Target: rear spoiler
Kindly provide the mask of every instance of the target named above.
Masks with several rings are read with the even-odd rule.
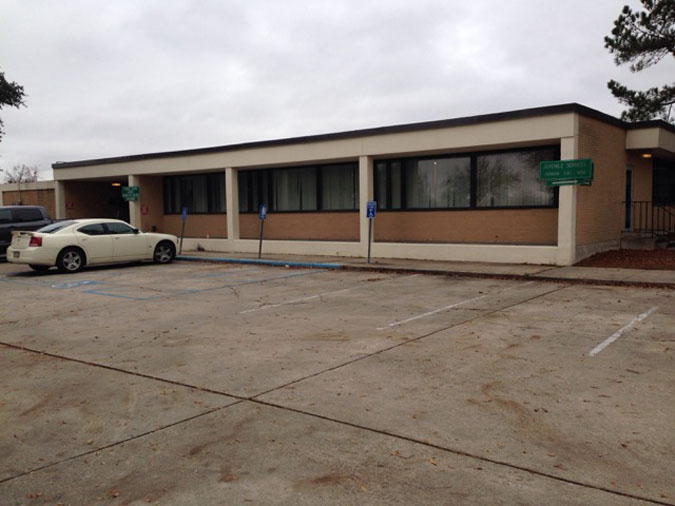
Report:
[[[13,230],[11,233],[12,237],[16,235],[26,235],[33,236],[35,233],[35,231],[14,230]]]

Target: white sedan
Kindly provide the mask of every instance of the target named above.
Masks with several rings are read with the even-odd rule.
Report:
[[[11,244],[7,250],[7,260],[12,263],[27,264],[34,270],[43,271],[55,265],[61,272],[77,272],[86,265],[91,265],[153,260],[157,263],[170,263],[175,257],[178,241],[176,236],[166,234],[141,232],[123,221],[112,219],[78,219],[60,221],[41,228],[36,231],[13,231]]]

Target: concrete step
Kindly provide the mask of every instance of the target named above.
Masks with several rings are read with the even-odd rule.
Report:
[[[653,250],[656,248],[657,240],[649,234],[624,233],[620,241],[620,249],[645,250]]]

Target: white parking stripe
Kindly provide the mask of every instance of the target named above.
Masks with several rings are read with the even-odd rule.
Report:
[[[487,294],[469,299],[419,315],[403,320],[394,322],[384,327],[377,328],[378,331],[385,330],[400,325],[444,311],[478,300],[482,299],[490,295],[495,295],[493,294]],[[513,289],[518,288],[534,283],[534,281],[530,281],[523,284],[513,286],[497,292],[497,294],[505,292]]]
[[[394,322],[384,327],[380,327],[375,330],[379,330],[377,331],[385,330],[389,328],[404,324],[409,322],[435,314],[467,303],[485,298],[488,294],[476,297],[469,299],[441,308],[419,315],[403,320]]]
[[[655,306],[631,320],[629,323],[613,334],[589,352],[589,356],[594,356],[608,346],[618,339],[624,332],[628,330],[634,325],[639,322],[643,320],[653,313],[658,307]]]
[[[339,290],[300,298],[276,304],[264,305],[257,308],[250,309],[248,310],[240,311],[239,314],[243,314],[282,306],[310,300],[319,298],[324,296],[347,292],[355,289],[360,287],[353,287],[351,288],[343,289]]]
[[[367,285],[362,284],[354,287],[324,293],[300,298],[275,304],[270,304],[251,309],[240,311],[239,314],[244,314],[273,308],[296,303],[315,299],[330,295],[334,295],[339,293],[343,293],[358,289],[364,286],[371,286],[372,282]],[[376,282],[384,282],[402,278],[390,278],[388,279],[383,279]],[[407,279],[421,275],[419,274],[414,274],[412,275],[401,277]]]

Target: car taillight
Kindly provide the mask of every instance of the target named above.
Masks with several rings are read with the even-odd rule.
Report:
[[[38,247],[42,246],[42,237],[40,236],[34,236],[36,235],[32,236],[29,243],[29,247]]]

